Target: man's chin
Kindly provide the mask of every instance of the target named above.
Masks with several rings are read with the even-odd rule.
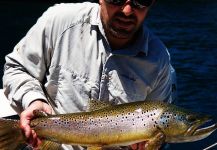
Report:
[[[110,32],[110,33],[114,38],[123,39],[130,39],[134,34],[131,32],[130,32],[123,30],[116,31],[111,29]]]

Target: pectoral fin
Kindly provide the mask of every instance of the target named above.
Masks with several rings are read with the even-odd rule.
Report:
[[[161,146],[165,141],[165,135],[161,132],[157,132],[154,137],[147,141],[145,145],[145,148],[143,149],[148,150],[159,150]]]

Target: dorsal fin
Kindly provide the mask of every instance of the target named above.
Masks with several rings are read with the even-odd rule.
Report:
[[[41,117],[47,117],[51,115],[43,111],[39,110],[34,110],[33,113],[36,118]]]
[[[87,111],[92,111],[104,108],[112,106],[110,103],[108,103],[98,100],[90,99],[88,103]]]

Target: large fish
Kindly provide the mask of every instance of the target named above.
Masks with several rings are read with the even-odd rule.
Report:
[[[144,141],[146,142],[145,147],[146,150],[153,150],[157,149],[165,142],[170,143],[191,142],[203,139],[210,135],[214,131],[217,129],[217,123],[203,128],[199,127],[212,119],[207,116],[200,115],[178,107],[171,104],[167,104],[162,102],[137,102],[115,105],[114,106],[97,101],[90,101],[90,108],[88,112],[84,112],[58,115],[49,115],[39,111],[33,111],[38,118],[31,120],[31,126],[36,132],[38,136],[46,141],[41,145],[40,149],[59,149],[59,145],[63,143],[65,144],[86,146],[89,149],[100,149],[104,147],[127,146],[136,143]],[[25,143],[25,139],[19,127],[19,120],[14,120],[0,119],[0,150],[13,150],[18,148],[20,143]]]

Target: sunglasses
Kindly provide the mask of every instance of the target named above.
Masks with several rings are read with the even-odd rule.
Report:
[[[148,7],[152,4],[153,0],[131,0],[131,3],[132,7],[137,8],[141,8],[139,9],[143,8]],[[105,0],[107,3],[119,6],[125,5],[123,4],[127,1],[125,0]]]

